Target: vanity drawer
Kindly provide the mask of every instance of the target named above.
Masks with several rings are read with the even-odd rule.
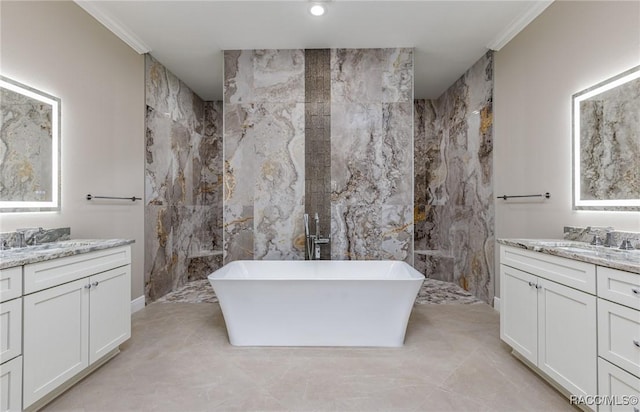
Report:
[[[594,264],[587,263],[579,261],[513,247],[505,246],[501,246],[500,253],[500,259],[501,263],[561,284],[595,295],[596,291],[596,269]]]
[[[24,295],[55,286],[131,263],[131,255],[130,246],[126,246],[101,250],[30,264],[24,266]]]
[[[0,303],[0,364],[20,355],[22,351],[22,298],[19,298]]]
[[[613,365],[605,360],[598,358],[598,395],[602,398],[622,400],[626,399],[630,399],[631,396],[640,397],[640,378],[636,377]],[[619,411],[632,412],[638,409],[638,405],[612,405],[603,403],[599,405],[598,412],[617,412]]]
[[[633,309],[610,302],[599,298],[597,302],[598,322],[598,354],[612,363],[633,374],[640,377],[640,312]]]
[[[597,295],[602,298],[639,310],[640,310],[640,274],[633,273],[605,267],[597,266]]]
[[[0,302],[2,302],[22,296],[22,266],[17,266],[0,270]]]

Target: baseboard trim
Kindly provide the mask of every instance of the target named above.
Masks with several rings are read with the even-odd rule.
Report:
[[[146,303],[145,300],[145,296],[143,295],[131,301],[131,312],[132,314],[144,308]]]
[[[493,306],[494,310],[497,310],[495,311],[500,312],[500,298],[498,297],[494,297]]]

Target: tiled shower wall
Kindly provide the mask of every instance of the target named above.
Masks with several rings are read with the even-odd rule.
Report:
[[[304,259],[304,238],[303,223],[305,188],[304,158],[305,128],[304,110],[305,102],[305,67],[304,50],[259,50],[225,51],[224,116],[224,242],[225,262],[241,259],[273,259],[277,260]]]
[[[322,52],[310,51],[308,61],[304,50],[250,50],[225,52],[224,139],[225,152],[224,201],[224,238],[225,262],[240,259],[304,259],[304,232],[302,215],[305,211],[305,199],[313,199],[314,189],[321,198],[313,205],[306,205],[308,213],[319,207],[323,236],[328,232],[326,204],[331,204],[331,257],[335,259],[395,259],[411,261],[413,225],[412,207],[413,53],[411,49],[336,49]],[[307,181],[323,182],[320,188],[305,184],[306,172],[315,173]],[[326,101],[327,81],[330,81],[330,100]],[[326,147],[327,129],[330,129],[330,148]],[[328,67],[324,53],[329,53],[330,59]],[[326,196],[327,186],[332,190],[330,196]],[[305,85],[311,78],[315,84]],[[331,167],[326,167],[328,155]]]
[[[331,217],[331,253],[332,259],[385,259],[404,260],[412,264],[413,252],[413,192],[412,154],[413,124],[413,50],[406,48],[387,49],[331,49]]]
[[[456,283],[485,301],[491,303],[494,295],[493,283],[494,277],[494,214],[492,176],[493,172],[492,159],[493,120],[492,107],[493,81],[493,54],[489,52],[475,64],[437,100],[416,100],[414,105],[415,133],[415,180],[414,184],[415,230],[415,267],[428,277]]]
[[[153,301],[190,280],[201,279],[222,265],[222,126],[222,102],[204,102],[176,77],[148,54],[145,59],[146,79],[146,106],[145,219],[145,293],[147,302]]]

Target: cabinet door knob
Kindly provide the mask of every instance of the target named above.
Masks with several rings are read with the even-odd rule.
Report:
[[[640,340],[633,340],[634,345],[639,348],[640,348]]]
[[[528,285],[531,287],[535,286],[535,283],[531,281],[530,282],[529,280]]]
[[[98,281],[94,281],[91,285],[94,287],[97,287],[99,283]]]
[[[536,285],[536,289],[540,290],[541,288],[542,290],[542,285],[538,285],[540,284]]]
[[[640,297],[640,289],[634,288],[632,288],[632,293],[635,294],[635,295]]]
[[[88,284],[84,286],[84,288],[89,289],[92,287],[91,284]]]

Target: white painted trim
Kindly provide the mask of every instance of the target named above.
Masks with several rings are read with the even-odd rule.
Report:
[[[150,52],[151,50],[134,32],[105,11],[100,5],[93,1],[87,0],[74,0],[77,5],[83,9],[138,53],[143,54]]]
[[[146,303],[144,294],[141,296],[131,301],[131,312],[132,314],[144,308]]]
[[[538,16],[554,1],[552,0],[543,0],[536,2],[517,18],[516,18],[487,45],[488,48],[492,50],[497,51],[503,47]]]
[[[497,310],[495,311],[500,312],[500,298],[498,297],[494,297],[493,306],[494,310]]]

